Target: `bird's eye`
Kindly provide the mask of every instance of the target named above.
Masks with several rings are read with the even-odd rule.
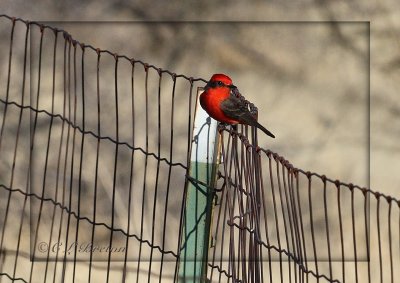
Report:
[[[218,81],[217,83],[219,86],[223,86],[223,85],[222,81]]]

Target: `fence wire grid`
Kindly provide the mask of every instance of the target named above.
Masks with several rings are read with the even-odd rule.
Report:
[[[197,88],[205,85],[205,80],[176,74],[141,61],[78,42],[65,31],[38,23],[0,15],[1,50],[0,95],[0,205],[1,236],[0,245],[0,282],[178,282],[183,227],[185,223],[186,184],[193,181],[187,178]],[[400,255],[400,201],[377,192],[299,169],[277,154],[258,147],[256,132],[243,126],[237,131],[220,127],[222,163],[219,167],[217,185],[212,191],[214,202],[205,282],[397,282],[399,277]]]

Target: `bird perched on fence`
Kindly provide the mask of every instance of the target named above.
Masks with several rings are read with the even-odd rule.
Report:
[[[253,104],[247,102],[241,94],[236,86],[232,84],[231,78],[223,74],[214,74],[206,85],[203,92],[200,96],[200,103],[202,107],[211,117],[220,122],[233,125],[240,124],[244,124],[257,127],[270,137],[275,138],[275,136],[257,121],[257,111]]]

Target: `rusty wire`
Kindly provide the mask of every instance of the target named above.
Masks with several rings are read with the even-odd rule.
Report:
[[[394,282],[398,276],[393,266],[400,261],[398,247],[400,227],[393,229],[393,223],[399,223],[400,200],[353,184],[349,184],[297,168],[277,153],[260,148],[248,140],[248,135],[229,129],[219,129],[223,138],[222,153],[224,162],[220,173],[221,185],[218,192],[217,212],[215,216],[212,253],[209,262],[209,276],[213,282],[221,282],[221,274],[235,282],[375,282]],[[387,209],[386,222],[381,215]],[[396,217],[392,214],[396,206]],[[218,276],[214,274],[214,269],[218,271]],[[382,265],[387,260],[388,266]],[[384,200],[385,208],[381,208]],[[349,199],[343,198],[344,193]],[[344,207],[348,213],[343,213]]]
[[[65,30],[0,14],[0,19],[8,19],[10,24],[5,95],[1,97],[0,163],[3,167],[0,186],[2,205],[1,214],[0,277],[22,282],[77,280],[83,276],[93,283],[98,275],[112,283],[117,278],[123,281],[177,281],[186,191],[173,196],[172,186],[184,187],[190,179],[187,173],[190,146],[195,84],[207,81],[174,73],[139,60],[81,43],[72,38]],[[220,167],[218,186],[213,189],[215,200],[211,245],[208,260],[207,278],[213,282],[393,282],[399,277],[400,249],[400,201],[390,196],[297,168],[277,153],[258,147],[256,131],[242,126],[239,131],[220,127],[223,162]],[[121,242],[126,249],[123,256],[115,260],[110,250],[102,260],[107,264],[100,265],[93,251],[85,258],[80,258],[77,245],[69,253],[58,249],[54,255],[49,250],[39,258],[36,249],[24,250],[27,241],[36,247],[43,232],[49,245],[55,242],[76,243],[86,234],[90,236],[88,241],[93,244],[101,233],[105,233],[104,242],[111,246]],[[176,134],[174,113],[178,99],[187,103],[187,122],[183,136],[186,152],[186,159],[177,161],[174,144],[180,137]],[[120,67],[124,62],[129,64],[129,102],[122,101]],[[105,167],[101,162],[102,155],[111,154],[112,181],[109,188],[101,185],[101,177]],[[16,66],[16,27],[18,23],[25,26],[22,53],[22,67]],[[171,108],[167,123],[162,117],[163,82],[171,82],[170,96]],[[51,87],[47,99],[51,102],[48,108],[41,106],[45,92],[41,87],[42,73],[51,68]],[[87,69],[90,55],[95,55],[94,98],[87,94],[86,78],[91,76]],[[93,180],[84,175],[88,167],[85,153],[89,144],[94,147]],[[106,55],[113,61],[112,82],[103,82],[101,76]],[[122,215],[116,198],[125,183],[126,215]],[[62,68],[62,84],[61,98],[56,90],[57,71]],[[29,74],[36,83],[30,100],[26,85]],[[172,237],[166,231],[176,217],[178,230]],[[177,91],[177,84],[183,80],[186,84],[183,98]],[[105,211],[101,196],[109,192],[109,209]],[[39,46],[29,45],[29,36],[39,36]],[[152,71],[156,73],[155,94],[150,90]],[[36,183],[30,173],[40,174],[38,191],[32,188]],[[113,86],[113,93],[104,94],[102,87],[107,83]],[[120,125],[131,122],[131,129],[126,136]],[[144,110],[141,126],[136,122],[138,110]],[[103,126],[104,116],[112,122],[111,131]],[[48,51],[52,59],[49,65],[42,65]],[[88,113],[90,108],[95,109],[93,126]],[[155,134],[157,143],[152,148],[150,135]],[[50,40],[52,48],[43,47],[44,40]],[[27,240],[25,236],[30,224],[33,228]],[[142,92],[136,90],[139,83],[145,87]],[[150,111],[150,100],[156,104],[156,108]],[[126,116],[123,103],[131,110]],[[168,238],[175,238],[175,246],[171,245]],[[35,160],[44,155],[43,164]],[[168,203],[180,204],[177,210]],[[29,203],[34,209],[29,218]],[[143,104],[138,103],[142,93]],[[11,69],[19,68],[20,74]],[[128,177],[124,184],[123,175]]]

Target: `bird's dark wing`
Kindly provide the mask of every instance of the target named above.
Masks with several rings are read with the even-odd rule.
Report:
[[[257,108],[253,104],[248,102],[240,93],[236,87],[231,89],[230,97],[222,102],[221,101],[220,107],[224,114],[228,117],[239,122],[239,123],[257,127],[269,136],[275,138],[273,134],[263,126],[257,122]]]
[[[250,112],[249,107],[249,102],[245,100],[245,99],[240,93],[237,88],[233,88],[230,93],[230,97],[222,102],[220,105],[221,109],[226,116],[230,118],[238,121],[238,122],[254,126],[256,127],[257,121],[254,115]]]

